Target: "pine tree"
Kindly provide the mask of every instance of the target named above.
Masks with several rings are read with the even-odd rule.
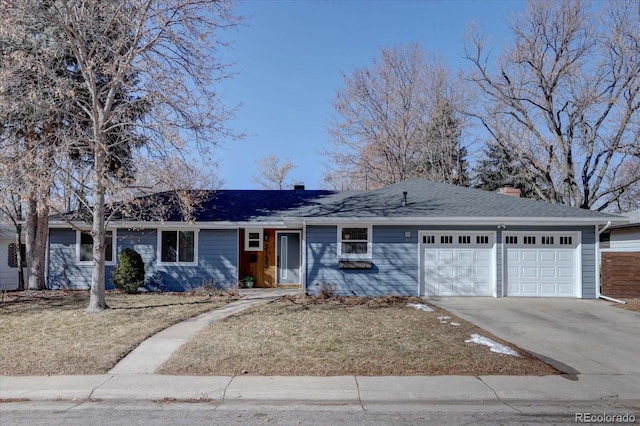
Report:
[[[536,199],[541,199],[537,195],[533,188],[533,184],[535,177],[510,153],[505,148],[494,142],[486,145],[483,157],[477,163],[474,169],[475,181],[476,179],[475,187],[489,191],[496,191],[500,188],[506,185],[511,185],[521,190],[521,197]]]

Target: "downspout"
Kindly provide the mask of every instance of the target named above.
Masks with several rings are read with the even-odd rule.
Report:
[[[302,235],[302,264],[301,266],[302,274],[301,278],[302,294],[306,296],[307,291],[307,287],[306,283],[307,279],[307,255],[306,232],[306,220],[303,220]]]
[[[598,230],[596,225],[597,236],[596,245],[597,260],[596,265],[596,294],[597,298],[603,299],[609,301],[617,303],[626,304],[626,302],[624,301],[607,296],[601,294],[600,290],[601,286],[601,278],[600,274],[601,268],[601,262],[600,239],[600,235],[606,231],[611,225],[611,221],[608,221],[606,225],[602,229]]]

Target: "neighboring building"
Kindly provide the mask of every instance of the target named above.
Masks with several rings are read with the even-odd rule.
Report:
[[[16,252],[16,232],[13,225],[4,224],[0,224],[0,290],[16,290],[18,287],[18,268]],[[27,269],[23,267],[25,283],[26,284],[27,277],[26,273]],[[22,248],[23,260],[23,266],[27,266],[24,263],[24,244]]]
[[[171,205],[172,194],[164,193],[143,198],[137,213],[115,216],[110,223],[108,247],[107,284],[118,252],[127,247],[137,250],[144,258],[148,285],[171,290],[188,290],[210,280],[229,287],[246,275],[254,275],[258,287],[293,286],[314,294],[322,284],[334,286],[339,294],[351,295],[522,296],[596,298],[598,293],[597,234],[608,223],[623,224],[627,220],[617,216],[419,179],[415,179],[372,191],[333,191],[287,190],[283,191],[223,190],[207,192],[193,222],[184,221],[177,209],[169,208],[161,222],[145,215],[145,205]],[[64,221],[51,219],[49,236],[48,287],[86,288],[90,283],[92,239],[88,234],[71,229]]]
[[[640,297],[640,209],[626,214],[630,221],[628,224],[616,225],[609,227],[600,235],[602,290],[602,294],[613,297]]]

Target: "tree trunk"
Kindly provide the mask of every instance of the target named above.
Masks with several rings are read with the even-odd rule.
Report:
[[[46,203],[39,202],[35,196],[30,196],[27,202],[26,227],[26,251],[28,275],[28,284],[27,288],[30,290],[42,290],[46,288],[45,265],[48,230],[48,207]]]
[[[17,271],[18,275],[18,291],[22,291],[25,289],[24,272],[24,268],[22,267],[24,260],[22,254],[22,225],[17,223],[16,228],[15,242],[16,246],[16,254],[18,269]]]
[[[96,167],[94,172],[95,174],[95,184],[93,194],[94,205],[93,210],[93,221],[91,234],[93,238],[93,251],[92,274],[89,305],[85,312],[96,313],[108,309],[105,299],[105,212],[104,204],[105,200],[105,181],[102,167]],[[95,164],[101,164],[105,161],[103,149],[99,146],[94,149]]]

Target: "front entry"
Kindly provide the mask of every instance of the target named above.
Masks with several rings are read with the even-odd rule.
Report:
[[[278,285],[301,285],[301,252],[300,248],[301,244],[301,235],[300,231],[276,231],[277,256],[276,281]]]

